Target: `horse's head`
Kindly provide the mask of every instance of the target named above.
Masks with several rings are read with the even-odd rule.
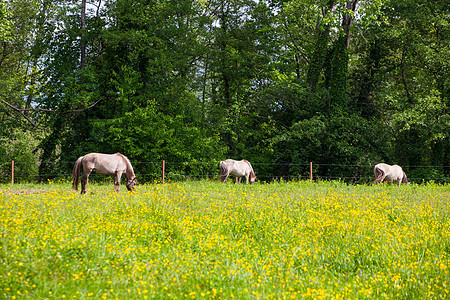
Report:
[[[407,177],[404,171],[403,174],[402,183],[410,184],[407,179]]]
[[[251,169],[250,176],[249,180],[250,184],[254,184],[256,180],[256,175],[251,166],[249,162],[247,162],[249,165]]]
[[[129,191],[132,191],[136,189],[134,187],[137,183],[137,179],[134,175],[131,179],[127,180],[126,187]]]

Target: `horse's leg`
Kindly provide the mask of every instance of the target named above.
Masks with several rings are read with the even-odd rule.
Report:
[[[84,170],[84,173],[81,179],[81,194],[85,194],[86,192],[86,186],[88,182],[88,178],[90,174],[93,171],[91,170]]]
[[[384,178],[382,174],[380,174],[375,180],[374,182],[377,184],[381,183],[381,182]]]
[[[245,176],[246,180],[246,184],[249,184],[249,174],[246,174]]]
[[[114,190],[115,192],[119,192],[120,184],[122,173],[120,172],[116,172],[115,177],[114,186],[115,184]]]

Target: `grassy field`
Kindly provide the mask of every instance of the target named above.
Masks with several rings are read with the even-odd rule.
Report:
[[[366,299],[450,299],[450,189],[448,185],[370,186],[350,186],[337,182],[305,182],[246,185],[224,184],[205,182],[139,185],[135,193],[128,193],[123,185],[120,193],[113,193],[113,185],[88,184],[88,195],[82,196],[73,191],[69,183],[52,183],[44,185],[0,185],[0,299],[152,299]]]

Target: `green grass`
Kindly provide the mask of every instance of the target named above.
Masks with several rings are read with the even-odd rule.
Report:
[[[92,299],[233,299],[350,299],[392,299],[449,299],[450,226],[449,215],[450,190],[448,185],[413,185],[398,187],[394,185],[366,186],[353,186],[338,182],[313,183],[308,181],[274,184],[238,185],[204,181],[166,184],[140,185],[135,193],[127,193],[123,185],[120,193],[114,193],[112,184],[88,184],[88,194],[83,196],[72,190],[69,183],[53,183],[42,185],[0,185],[0,299],[59,299],[63,298]]]

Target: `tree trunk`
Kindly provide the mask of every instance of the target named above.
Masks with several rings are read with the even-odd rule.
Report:
[[[316,91],[319,80],[319,78],[326,60],[327,48],[329,37],[329,26],[327,26],[320,30],[312,56],[308,68],[307,77],[307,81],[309,85],[311,92],[313,93]]]
[[[85,67],[86,63],[86,36],[85,38],[86,24],[85,16],[86,12],[86,0],[82,0],[81,9],[81,53],[80,68],[82,69]]]
[[[330,32],[330,26],[318,24],[317,26],[318,30],[317,37],[311,59],[308,67],[307,76],[307,81],[310,87],[311,92],[314,93],[316,90],[320,75],[322,72],[326,59],[328,48],[327,46],[330,38],[329,34]],[[322,17],[325,17],[328,12],[333,8],[335,0],[329,0],[326,7],[324,7],[322,13]]]
[[[338,39],[335,45],[331,65],[330,88],[331,99],[333,107],[338,107],[345,108],[347,104],[347,98],[346,94],[348,74],[348,64],[349,60],[348,53],[348,48],[350,40],[350,29],[352,22],[352,16],[349,14],[344,14],[342,21],[343,34]],[[354,12],[356,9],[357,0],[353,0],[346,3],[346,8]]]
[[[342,26],[344,31],[346,43],[345,42],[345,47],[348,48],[350,40],[350,29],[352,22],[352,16],[349,14],[344,14],[342,22]],[[355,12],[358,0],[352,0],[347,2],[346,7],[347,9],[353,11],[351,12]]]

